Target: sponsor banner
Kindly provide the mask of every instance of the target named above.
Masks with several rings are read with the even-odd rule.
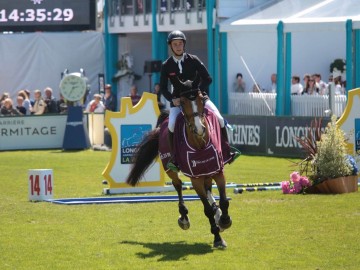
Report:
[[[261,117],[257,116],[227,116],[226,118],[233,128],[232,132],[229,136],[231,146],[238,148],[243,154],[266,155],[271,155],[276,156],[302,158],[304,154],[301,147],[295,138],[306,136],[307,128],[311,126],[311,122],[315,117],[281,117],[265,116]],[[330,119],[328,118],[322,118],[322,127],[324,128]]]
[[[45,115],[41,116],[32,116],[0,117],[0,150],[9,150],[32,149],[53,149],[62,147],[66,123],[66,115],[52,115],[50,116]]]

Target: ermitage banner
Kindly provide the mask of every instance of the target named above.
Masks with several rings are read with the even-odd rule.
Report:
[[[38,149],[45,149],[60,148],[62,147],[67,115],[57,115],[47,116],[43,116],[28,116],[6,117],[0,117],[0,150]]]
[[[230,134],[230,144],[234,147],[238,148],[242,153],[257,155],[267,155],[283,157],[303,158],[304,154],[301,147],[295,138],[306,136],[307,128],[311,126],[311,122],[315,117],[297,117],[249,116],[236,116],[230,115],[225,117],[229,123],[233,127],[233,131]],[[322,118],[322,127],[324,128],[330,120],[329,118]]]

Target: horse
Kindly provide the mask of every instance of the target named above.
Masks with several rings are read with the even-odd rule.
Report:
[[[224,162],[221,150],[223,144],[221,138],[220,125],[215,115],[204,107],[204,99],[198,88],[197,90],[198,80],[197,76],[194,81],[181,82],[177,77],[172,83],[181,90],[180,95],[180,100],[182,111],[177,118],[174,135],[174,158],[183,174],[190,178],[194,189],[199,197],[204,207],[204,212],[210,223],[211,232],[214,236],[213,247],[226,248],[228,243],[220,236],[220,232],[231,227],[232,223],[232,219],[228,213],[229,203],[226,193],[226,180],[223,172]],[[137,146],[137,151],[134,157],[134,162],[126,181],[130,185],[135,186],[141,179],[146,170],[154,161],[159,154],[164,168],[171,157],[169,151],[169,146],[167,138],[168,126],[167,112],[162,112],[158,118],[157,127],[146,135],[141,143]],[[184,203],[182,193],[182,182],[177,172],[166,170],[167,174],[170,178],[179,198],[179,210],[180,216],[178,220],[179,226],[183,229],[188,229],[190,225],[188,215],[188,210]],[[212,179],[214,180],[218,188],[220,199],[218,207],[211,193]],[[185,146],[190,150],[186,151],[187,155],[183,155]]]

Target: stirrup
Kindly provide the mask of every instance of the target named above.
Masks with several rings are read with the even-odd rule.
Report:
[[[167,166],[166,164],[167,168],[174,172],[179,172],[179,168],[170,160],[167,164]]]

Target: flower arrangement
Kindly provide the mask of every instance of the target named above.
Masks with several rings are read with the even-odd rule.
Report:
[[[329,123],[317,144],[317,153],[315,154],[311,163],[311,171],[312,175],[310,177],[314,184],[323,182],[324,180],[353,175],[357,175],[358,170],[356,164],[355,158],[347,154],[347,148],[346,144],[348,140],[344,131],[339,128],[336,123],[336,116],[333,115]]]
[[[305,174],[310,181],[310,185],[304,186],[301,190],[300,187],[295,188],[295,176],[291,176],[288,190],[286,182],[283,185],[283,192],[296,193],[307,192],[309,187],[313,190],[327,180],[341,178],[349,176],[355,176],[358,174],[358,169],[356,163],[358,157],[355,158],[347,153],[347,144],[348,138],[344,132],[340,129],[336,123],[336,116],[333,115],[330,121],[323,131],[321,127],[321,120],[312,122],[311,128],[308,127],[306,136],[302,138],[296,138],[307,154],[305,159],[298,164],[300,169],[299,178],[301,174]],[[353,177],[348,180],[341,180],[355,182],[354,177]],[[356,191],[357,189],[357,178],[356,180]],[[293,192],[291,192],[291,188],[293,188]]]
[[[282,181],[281,186],[282,190],[284,194],[296,194],[305,193],[306,189],[311,186],[311,183],[307,177],[303,176],[301,176],[299,172],[294,171],[294,172],[290,174],[290,180],[288,181]]]

